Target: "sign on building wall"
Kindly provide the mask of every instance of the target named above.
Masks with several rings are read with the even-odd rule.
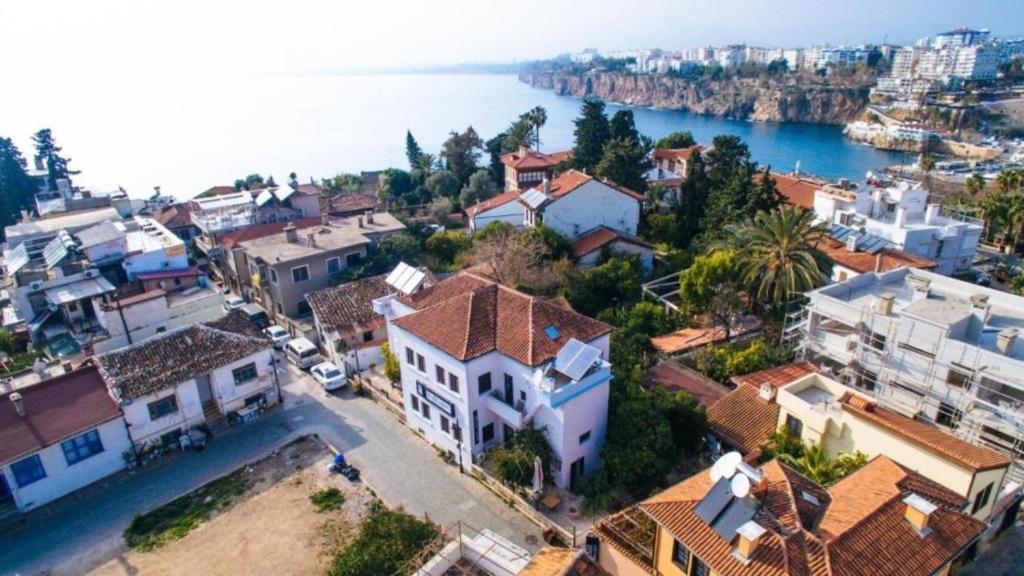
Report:
[[[453,417],[455,416],[455,409],[454,404],[443,398],[430,389],[425,387],[422,383],[416,382],[417,394],[423,398],[428,402],[449,415]]]

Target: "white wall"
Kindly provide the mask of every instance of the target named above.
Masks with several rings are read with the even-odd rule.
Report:
[[[8,466],[3,467],[3,471],[20,510],[27,511],[88,485],[120,470],[125,467],[124,452],[131,450],[131,444],[122,418],[119,417],[95,428],[98,432],[105,451],[69,466],[59,442],[36,453],[40,457],[47,477],[19,489]]]
[[[274,386],[272,360],[272,349],[268,343],[267,348],[262,351],[226,365],[211,372],[210,377],[211,388],[224,414],[244,407],[244,399],[261,392],[266,393],[268,402],[272,403],[276,402],[276,387]],[[258,377],[240,385],[235,385],[232,370],[255,362]]]
[[[580,457],[584,457],[584,474],[590,474],[601,466],[600,452],[605,440],[607,421],[608,400],[610,387],[608,382],[604,382],[578,396],[555,410],[545,405],[539,409],[534,419],[536,428],[548,428],[548,436],[555,453],[561,462],[559,469],[550,471],[555,481],[560,487],[568,487],[570,483],[570,465]],[[580,436],[589,431],[591,435],[583,445],[579,443]]]
[[[128,404],[123,404],[122,408],[133,442],[140,447],[155,441],[162,435],[175,430],[180,430],[200,425],[205,421],[195,380],[188,380],[176,386],[174,390],[167,390],[137,398]],[[148,404],[171,395],[176,396],[178,411],[151,422],[148,410]]]
[[[477,214],[471,218],[469,223],[471,231],[481,230],[489,224],[493,222],[505,222],[521,229],[525,225],[526,211],[525,206],[518,201],[513,201]]]
[[[610,244],[609,249],[610,253],[613,254],[629,256],[634,255],[640,256],[644,268],[649,270],[653,268],[653,250],[649,248],[632,243],[620,240],[615,240]],[[591,267],[599,264],[603,250],[595,250],[578,259],[577,263],[579,267]]]
[[[557,199],[543,208],[543,221],[545,225],[567,236],[573,240],[596,227],[603,225],[632,235],[636,234],[639,218],[640,207],[637,200],[597,180],[591,180],[565,196]]]

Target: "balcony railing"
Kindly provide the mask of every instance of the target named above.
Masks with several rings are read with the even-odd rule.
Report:
[[[494,390],[485,396],[485,403],[488,409],[496,415],[502,420],[514,428],[518,429],[522,427],[525,413],[525,408],[521,402],[517,402],[514,406],[504,401],[504,395],[498,390]]]

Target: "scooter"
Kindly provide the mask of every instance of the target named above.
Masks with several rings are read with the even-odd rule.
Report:
[[[360,473],[358,469],[348,464],[342,453],[338,453],[334,458],[329,468],[331,473],[338,473],[344,476],[353,483],[360,479]]]

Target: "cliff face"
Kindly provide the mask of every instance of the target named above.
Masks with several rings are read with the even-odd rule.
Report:
[[[580,97],[595,96],[608,101],[638,106],[690,111],[695,113],[761,121],[843,124],[853,121],[859,116],[868,102],[868,87],[801,86],[773,80],[748,79],[708,80],[687,80],[658,75],[632,75],[605,73],[576,74],[544,72],[540,73],[523,72],[519,76],[519,80],[534,87],[553,90],[556,94]]]

